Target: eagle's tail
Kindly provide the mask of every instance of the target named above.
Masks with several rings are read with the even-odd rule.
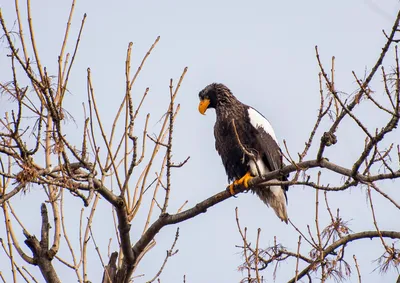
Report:
[[[288,222],[288,218],[286,206],[286,198],[284,189],[280,186],[259,186],[255,188],[254,189],[255,192],[264,203],[273,208],[276,214],[281,220],[287,224]]]

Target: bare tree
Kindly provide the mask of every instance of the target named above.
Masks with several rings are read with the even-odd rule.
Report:
[[[103,117],[96,103],[95,87],[92,82],[91,69],[87,70],[87,104],[83,106],[80,141],[75,143],[65,126],[70,118],[64,103],[68,95],[68,86],[86,19],[84,14],[73,49],[68,53],[67,48],[75,2],[72,3],[55,73],[49,73],[46,62],[42,62],[35,37],[29,0],[27,2],[27,15],[21,15],[18,0],[15,4],[16,27],[11,29],[0,11],[0,22],[6,47],[11,78],[0,83],[1,95],[8,97],[10,109],[0,116],[0,200],[6,227],[5,238],[2,242],[3,253],[8,256],[14,282],[21,276],[26,281],[40,282],[30,271],[37,266],[46,282],[62,282],[54,264],[54,259],[69,268],[79,282],[89,282],[88,263],[88,243],[94,244],[103,269],[103,282],[130,282],[141,260],[155,245],[155,235],[166,226],[182,222],[206,212],[208,208],[231,197],[229,191],[223,190],[190,208],[185,208],[185,202],[175,214],[168,208],[171,190],[171,173],[186,163],[189,157],[182,161],[172,159],[174,126],[180,107],[175,100],[187,71],[186,67],[177,81],[169,80],[169,102],[161,119],[160,132],[154,136],[146,133],[151,114],[141,113],[141,107],[150,89],[144,89],[140,99],[132,95],[132,88],[148,57],[159,41],[158,37],[143,58],[135,73],[131,73],[131,57],[132,43],[128,45],[125,64],[125,92],[121,97],[120,107],[116,110],[110,132],[106,131]],[[399,251],[386,238],[400,238],[400,232],[381,230],[373,217],[376,230],[351,233],[338,213],[334,214],[330,209],[326,192],[343,190],[362,185],[367,191],[373,216],[374,208],[370,191],[376,191],[399,209],[398,204],[380,188],[380,181],[400,178],[398,159],[400,155],[399,145],[382,143],[397,126],[399,118],[399,88],[400,78],[397,49],[392,49],[399,31],[399,13],[390,33],[386,34],[387,41],[375,65],[363,81],[354,74],[359,90],[352,96],[346,97],[335,89],[334,58],[330,74],[326,72],[316,49],[320,70],[320,111],[304,150],[296,160],[286,151],[288,165],[282,169],[252,180],[252,185],[274,179],[281,174],[294,173],[288,184],[311,187],[316,193],[316,231],[306,234],[293,224],[293,229],[300,234],[297,251],[289,251],[277,243],[272,247],[262,250],[258,237],[255,248],[249,244],[245,231],[238,226],[243,239],[244,268],[249,272],[245,280],[258,282],[262,280],[261,271],[271,263],[293,258],[296,263],[292,283],[314,272],[321,274],[322,281],[331,276],[343,277],[342,267],[347,268],[343,250],[351,242],[366,238],[380,238],[384,250],[382,269],[399,264]],[[348,116],[366,136],[365,146],[351,168],[345,168],[328,160],[323,153],[336,143],[336,131]],[[103,259],[96,243],[96,234],[92,232],[92,222],[100,202],[110,203],[109,213],[114,216],[115,236],[119,249],[109,253],[109,260]],[[29,194],[31,188],[40,188],[47,197],[37,204],[41,212],[40,236],[30,232],[13,208],[12,202],[19,193]],[[71,227],[66,224],[65,203],[69,195],[82,201],[82,205],[89,208],[88,218],[81,212],[79,228],[79,249],[70,242]],[[360,104],[372,103],[378,112],[386,113],[389,121],[379,129],[371,129],[358,118],[354,111]],[[323,191],[332,222],[325,228],[320,227],[318,219],[320,195]],[[141,236],[134,242],[131,233],[131,226],[135,221],[139,210],[147,209],[147,220],[140,231],[134,231]],[[309,158],[308,153],[319,133],[321,122],[331,117],[331,126],[321,136],[316,157]],[[386,96],[383,102],[374,96],[370,83],[380,70],[383,81],[383,90]],[[159,278],[170,257],[177,253],[175,247],[180,234],[178,229],[160,269],[148,282],[154,282]],[[320,183],[320,176],[326,171],[334,172],[345,178],[345,182],[335,186]],[[395,65],[389,72],[382,66],[384,59],[391,51],[395,59]],[[312,251],[306,256],[301,249],[305,240]],[[25,245],[19,242],[18,230],[23,231]],[[314,175],[307,170],[320,167],[321,173]],[[146,195],[152,195],[148,204],[144,204]],[[236,193],[243,192],[243,187],[235,187]],[[17,258],[28,264],[28,268],[20,264]],[[70,259],[60,253],[61,249],[65,250]],[[144,125],[138,122],[144,115]],[[52,211],[49,218],[48,207]]]

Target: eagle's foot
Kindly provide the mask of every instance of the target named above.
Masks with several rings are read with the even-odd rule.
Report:
[[[236,180],[231,184],[228,187],[229,191],[231,195],[235,195],[234,187],[238,185],[242,185],[247,189],[249,187],[248,182],[253,178],[250,173],[251,172],[247,172],[243,177],[238,180]]]
[[[227,187],[228,188],[231,195],[234,196],[235,194],[234,188],[236,181],[234,182]]]
[[[242,185],[247,189],[249,187],[248,182],[254,177],[252,177],[250,172],[247,172],[243,177],[236,181],[235,182],[236,184],[234,185]]]
[[[238,186],[238,180],[235,180],[234,182],[229,185],[227,186],[229,187],[227,187],[229,191],[232,196],[235,196],[235,193],[234,188],[237,184]]]

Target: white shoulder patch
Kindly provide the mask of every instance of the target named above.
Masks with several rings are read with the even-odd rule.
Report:
[[[272,127],[268,120],[264,117],[256,110],[251,107],[248,108],[248,113],[250,120],[251,125],[257,129],[261,127],[267,133],[274,139],[277,144],[279,144]]]

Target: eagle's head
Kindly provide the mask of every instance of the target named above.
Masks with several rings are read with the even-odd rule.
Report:
[[[200,102],[198,108],[200,113],[204,115],[208,108],[212,108],[217,109],[224,105],[228,105],[236,100],[236,99],[228,88],[224,84],[216,83],[212,83],[199,92],[199,96]]]

